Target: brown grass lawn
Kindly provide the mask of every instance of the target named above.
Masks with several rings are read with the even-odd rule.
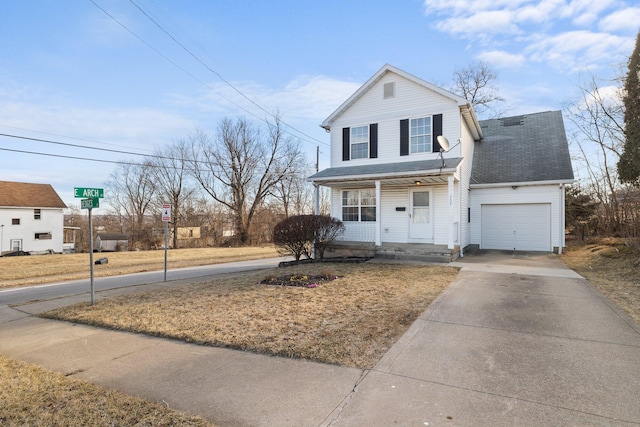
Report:
[[[622,239],[607,238],[592,242],[570,245],[567,250],[562,256],[563,261],[571,268],[586,278],[606,296],[635,320],[640,323],[640,253],[637,248]]]
[[[0,257],[0,288],[7,287],[29,285],[88,278],[90,273],[89,254],[62,254],[13,257]],[[279,255],[273,246],[260,247],[179,249],[167,251],[167,265],[169,269],[254,259],[274,257]],[[101,277],[158,270],[164,270],[164,249],[154,251],[141,251],[98,253],[94,253],[94,261],[101,257],[108,257],[108,264],[94,265],[94,277]]]
[[[408,327],[449,284],[459,271],[452,267],[371,263],[358,264],[342,263],[307,264],[239,275],[207,282],[101,300],[92,307],[84,303],[44,314],[49,317],[172,338],[200,344],[226,347],[262,353],[362,368],[371,368]],[[258,284],[262,279],[295,273],[302,275],[321,274],[339,276],[336,280],[321,283],[315,288]]]
[[[84,382],[72,379],[60,374],[51,372],[36,366],[13,360],[0,355],[0,425],[7,426],[157,426],[212,426],[212,424],[199,417],[188,416],[153,403],[128,396],[122,393],[106,389]]]

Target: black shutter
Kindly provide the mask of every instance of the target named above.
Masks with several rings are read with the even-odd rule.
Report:
[[[342,161],[346,161],[350,160],[350,128],[346,127],[348,128],[343,128],[342,155]]]
[[[442,114],[433,115],[432,122],[433,120],[432,127],[433,131],[432,134],[432,138],[433,142],[432,146],[433,148],[432,152],[440,152],[441,147],[437,140],[437,136],[442,135],[442,118],[443,118]]]
[[[370,137],[369,146],[369,158],[377,158],[378,154],[378,124],[376,123],[374,124],[370,124],[369,131],[369,139]]]
[[[403,156],[409,155],[409,119],[400,120],[400,155]]]

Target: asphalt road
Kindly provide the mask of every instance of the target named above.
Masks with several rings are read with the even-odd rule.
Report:
[[[87,279],[4,289],[0,289],[0,306],[38,300],[47,300],[69,296],[87,294],[87,299],[90,300],[90,280],[88,276]],[[169,270],[167,272],[167,282],[215,276],[245,271],[277,267],[279,262],[289,260],[287,257],[277,257],[264,259],[243,261]],[[112,289],[160,282],[164,282],[164,270],[140,273],[109,277],[94,278],[94,291],[97,292]]]

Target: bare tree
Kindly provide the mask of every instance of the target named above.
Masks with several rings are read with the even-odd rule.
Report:
[[[292,165],[291,171],[275,184],[271,192],[272,200],[274,205],[279,207],[286,219],[292,215],[299,215],[311,213],[313,209],[313,187],[306,181],[306,177],[309,175],[308,170],[309,166],[305,161],[301,161]]]
[[[499,94],[498,88],[494,84],[498,77],[497,72],[487,62],[481,61],[470,65],[461,69],[455,69],[453,75],[453,82],[451,86],[451,91],[463,97],[472,104],[476,112],[480,116],[487,116],[487,118],[493,118],[501,116],[505,113],[506,108],[498,109],[498,104],[502,104],[505,100]]]
[[[280,120],[276,119],[274,123],[269,125],[266,137],[259,130],[244,119],[231,120],[226,118],[220,122],[215,142],[202,132],[198,132],[191,137],[194,176],[204,190],[217,202],[227,207],[233,217],[235,234],[238,244],[248,244],[251,224],[254,216],[276,184],[290,174],[296,164],[301,161],[302,156],[296,142],[283,136]]]
[[[615,87],[601,87],[592,75],[587,81],[581,82],[578,88],[580,93],[580,99],[565,109],[565,114],[572,123],[574,128],[571,140],[577,147],[579,154],[576,162],[583,167],[579,170],[586,174],[588,192],[597,200],[602,211],[598,218],[600,231],[610,235],[619,232],[622,219],[619,197],[620,192],[623,188],[620,184],[615,166],[620,156],[620,151],[624,137],[624,112],[619,81]]]
[[[152,166],[151,171],[156,183],[158,196],[160,196],[163,202],[168,202],[172,205],[171,214],[171,223],[173,227],[173,248],[178,248],[178,236],[177,229],[182,224],[184,204],[195,194],[196,190],[194,183],[190,180],[190,176],[188,173],[189,157],[189,144],[184,140],[180,140],[168,146],[157,149],[149,162]]]
[[[156,194],[157,189],[151,171],[150,163],[138,164],[121,163],[111,175],[106,184],[109,204],[115,209],[117,215],[122,216],[127,225],[127,229],[133,245],[143,241],[149,242],[151,234],[144,226],[145,216]]]

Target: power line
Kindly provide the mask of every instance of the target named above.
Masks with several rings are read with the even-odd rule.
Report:
[[[152,22],[165,34],[200,64],[216,76],[227,85],[244,98],[261,110],[273,118],[278,120],[277,116],[267,110],[245,94],[227,80],[219,73],[196,55],[175,37],[171,34],[139,5],[133,0],[129,0],[138,10]],[[321,144],[328,145],[328,144],[313,137],[301,131],[285,122],[281,120],[279,121],[299,133]]]
[[[139,153],[134,152],[102,148],[86,146],[81,145],[49,140],[38,138],[15,135],[0,133],[0,137],[1,136],[18,139],[27,140],[65,146],[87,149],[92,150],[124,154],[156,158],[163,159],[176,160],[171,158],[162,156]]]
[[[89,0],[92,4],[120,26],[148,47],[177,68],[211,91],[232,104],[261,121],[265,122],[268,126],[272,124],[268,121],[249,110],[222,94],[182,67],[170,58],[161,52],[133,31],[111,14],[99,5],[93,0]],[[277,118],[274,114],[267,111],[249,98],[223,78],[216,72],[208,66],[179,42],[165,30],[136,4],[132,2],[133,5],[140,10],[140,11],[166,34],[193,57],[210,71],[217,75],[220,79],[271,117]],[[312,140],[308,140],[283,129],[283,131],[306,142],[313,143],[319,143],[329,147],[329,144],[312,137],[281,120],[278,121],[283,124]]]

